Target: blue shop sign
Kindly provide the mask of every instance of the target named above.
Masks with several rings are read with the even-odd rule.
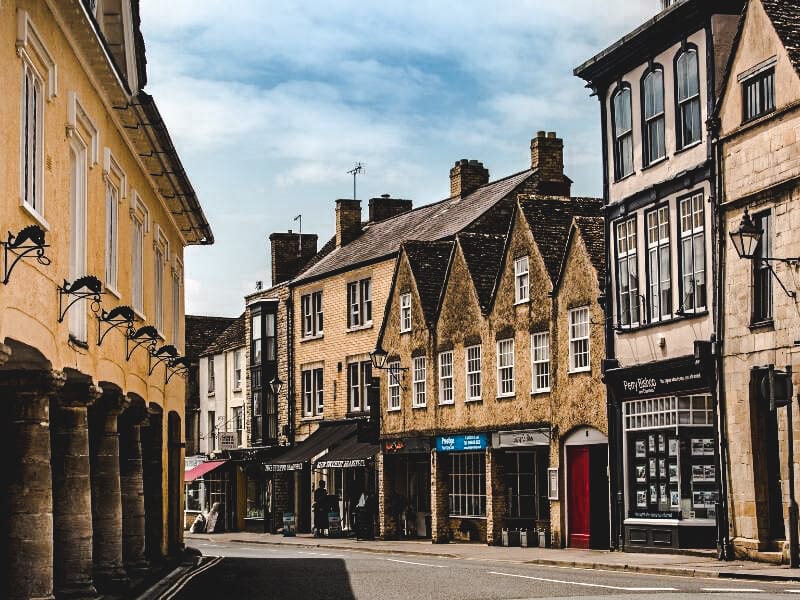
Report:
[[[438,436],[436,439],[436,448],[438,452],[461,451],[482,450],[488,448],[488,434],[484,433],[478,434],[467,434],[444,436]]]

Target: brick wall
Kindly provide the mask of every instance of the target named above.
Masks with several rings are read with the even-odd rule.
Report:
[[[454,167],[450,171],[450,197],[465,195],[485,184],[489,182],[489,172],[480,161],[474,160],[461,159],[455,162]]]

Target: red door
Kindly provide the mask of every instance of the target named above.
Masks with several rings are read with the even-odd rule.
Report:
[[[567,478],[568,508],[568,526],[569,536],[568,545],[572,547],[589,549],[590,540],[590,502],[589,473],[590,455],[588,446],[567,446],[567,466],[568,474]]]

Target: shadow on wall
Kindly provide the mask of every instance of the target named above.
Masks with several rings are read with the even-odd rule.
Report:
[[[356,600],[344,560],[314,557],[307,559],[275,559],[225,558],[222,562],[196,577],[176,596],[175,600],[195,600],[201,598],[240,598],[272,600]]]

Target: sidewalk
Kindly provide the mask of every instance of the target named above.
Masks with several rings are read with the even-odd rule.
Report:
[[[753,579],[771,581],[800,581],[800,569],[748,561],[722,562],[711,556],[691,556],[675,554],[630,553],[592,550],[532,548],[512,548],[463,543],[433,544],[428,540],[385,541],[381,540],[367,541],[344,538],[335,539],[314,537],[302,534],[295,537],[284,537],[274,534],[239,532],[216,534],[185,534],[185,543],[190,547],[193,540],[201,539],[207,541],[278,545],[298,547],[331,549],[392,554],[402,554],[468,560],[482,560],[635,572],[641,573],[695,577]]]

